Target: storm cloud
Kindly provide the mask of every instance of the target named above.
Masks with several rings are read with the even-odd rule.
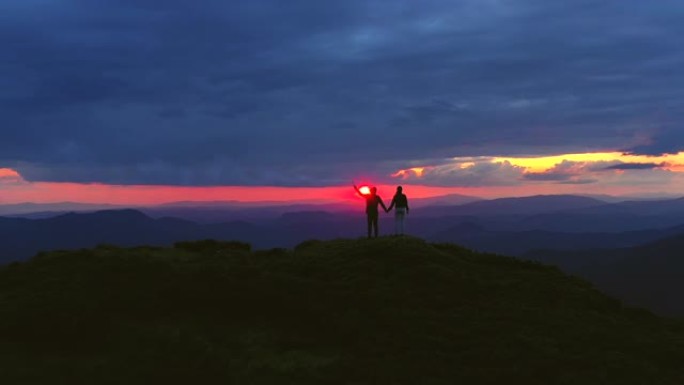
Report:
[[[359,175],[389,181],[391,173],[428,159],[473,156],[509,156],[613,150],[647,154],[676,152],[684,148],[684,72],[684,23],[680,23],[684,4],[674,0],[651,2],[632,0],[587,1],[503,0],[420,1],[407,0],[322,2],[315,0],[204,1],[110,0],[12,0],[0,2],[0,112],[3,118],[0,145],[0,166],[18,170],[26,180],[189,185],[236,184],[269,185],[335,185]],[[451,172],[427,181],[439,185],[450,184]],[[568,173],[551,176],[527,177],[569,182]],[[476,175],[490,175],[488,169]]]

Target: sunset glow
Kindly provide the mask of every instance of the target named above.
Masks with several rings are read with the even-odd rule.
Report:
[[[128,185],[121,185],[73,183],[33,182],[23,180],[17,171],[10,169],[3,169],[2,174],[12,179],[0,178],[0,204],[12,204],[28,202],[41,203],[70,202],[130,205],[151,205],[185,201],[201,202],[230,201],[246,203],[274,204],[293,203],[336,203],[356,205],[358,197],[352,186],[308,187],[244,186],[212,186],[208,187],[194,186]],[[410,192],[413,198],[425,198],[451,194],[469,194],[477,192],[468,189],[455,187],[440,187],[404,184],[405,189]],[[391,195],[397,185],[375,184],[381,197]],[[369,185],[364,185],[360,188],[364,194],[370,193]]]
[[[596,178],[609,171],[615,174],[620,174],[625,170],[658,170],[679,173],[684,172],[684,153],[655,155],[637,155],[619,152],[601,152],[599,153],[581,153],[544,156],[508,157],[454,157],[438,165],[429,165],[399,170],[390,176],[394,178],[405,180],[428,180],[453,175],[467,175],[471,172],[476,172],[488,165],[495,165],[501,168],[510,168],[519,170],[521,177],[530,176],[530,180],[543,181],[554,181],[553,173],[564,173],[569,176],[579,177],[591,175]],[[544,175],[550,177],[545,180]]]
[[[618,162],[626,164],[657,164],[659,168],[679,172],[684,171],[684,153],[670,154],[666,154],[655,156],[639,155],[627,154],[619,152],[606,152],[600,153],[566,154],[560,155],[536,157],[494,157],[491,161],[495,163],[499,163],[508,162],[513,165],[525,168],[529,172],[543,172],[551,169],[555,166],[564,162],[589,163],[606,162]]]
[[[412,168],[403,170],[400,170],[390,176],[397,178],[406,179],[407,179],[411,177],[411,176],[415,176],[419,178],[423,176],[425,172],[428,167],[416,167]]]
[[[413,167],[395,172],[389,177],[401,180],[407,191],[415,198],[424,198],[450,194],[472,195],[487,198],[544,194],[587,194],[587,184],[591,184],[591,193],[617,195],[684,191],[684,153],[650,156],[626,154],[618,152],[568,154],[534,157],[484,157],[454,158],[444,164]],[[28,202],[45,203],[66,201],[88,203],[106,203],[124,205],[151,205],[182,201],[229,201],[274,204],[289,202],[328,203],[334,202],[354,204],[356,194],[350,186],[306,187],[244,186],[211,186],[116,185],[104,184],[34,182],[25,181],[15,169],[0,168],[0,204]],[[373,183],[381,196],[390,195],[396,186],[391,184]],[[369,185],[362,185],[359,189],[364,196],[370,194]]]
[[[7,168],[0,168],[0,179],[19,179],[21,178],[19,174],[19,173],[14,170]]]

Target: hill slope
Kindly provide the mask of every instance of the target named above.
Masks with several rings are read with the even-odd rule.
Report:
[[[340,384],[484,384],[515,383],[538,384],[675,384],[684,381],[680,365],[684,355],[684,328],[681,323],[658,318],[644,311],[626,309],[581,280],[563,275],[556,268],[489,255],[477,254],[453,245],[435,245],[411,238],[388,238],[372,240],[309,241],[291,251],[279,250],[250,252],[242,243],[185,243],[172,249],[152,248],[124,249],[101,247],[94,250],[44,253],[26,263],[15,263],[0,269],[0,370],[3,383],[86,383],[109,384],[131,383]]]
[[[626,248],[602,249],[570,251],[541,250],[525,254],[526,258],[555,264],[572,273],[580,275],[590,280],[603,290],[632,304],[646,307],[661,314],[684,316],[684,304],[680,297],[684,289],[684,257],[682,253],[684,246],[684,234],[677,235],[638,246]]]
[[[430,241],[457,243],[478,251],[517,256],[527,254],[534,255],[533,251],[540,250],[557,250],[561,251],[576,250],[585,250],[603,248],[616,248],[637,246],[684,232],[684,226],[678,226],[670,228],[612,233],[608,232],[584,233],[578,232],[570,233],[539,230],[513,231],[491,231],[474,223],[461,223],[448,229],[429,236]]]

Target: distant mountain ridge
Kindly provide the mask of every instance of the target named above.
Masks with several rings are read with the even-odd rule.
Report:
[[[472,223],[463,223],[430,236],[430,240],[457,243],[476,250],[514,256],[524,255],[536,249],[575,250],[581,250],[601,248],[616,248],[636,246],[648,242],[679,234],[684,234],[684,225],[675,226],[671,228],[611,233],[607,232],[580,232],[574,233],[540,230],[506,231],[490,231],[479,225]]]
[[[51,213],[61,214],[59,213],[78,211],[97,211],[121,208],[123,206],[108,204],[93,204],[73,202],[41,203],[37,203],[25,202],[27,203],[7,204],[0,204],[0,216],[17,215],[37,213],[41,213],[44,215]]]
[[[179,241],[207,239],[247,241],[261,248],[278,247],[291,247],[308,238],[330,239],[349,235],[358,236],[363,233],[359,216],[346,216],[337,220],[335,215],[325,212],[308,212],[284,214],[279,219],[255,224],[241,220],[217,223],[203,224],[183,219],[170,217],[153,218],[138,210],[125,209],[83,213],[68,213],[49,218],[35,219],[0,217],[0,232],[4,240],[0,244],[0,263],[26,259],[41,251],[94,247],[100,244],[110,244],[129,247],[142,245],[167,246]],[[323,218],[335,219],[333,225],[320,226]]]
[[[168,245],[176,241],[209,238],[225,240],[242,239],[260,248],[293,246],[305,239],[313,238],[324,239],[365,235],[364,205],[360,200],[356,206],[301,205],[245,208],[183,207],[151,209],[120,211],[117,215],[95,212],[38,218],[29,221],[12,218],[3,218],[5,242],[0,243],[0,261],[27,258],[39,251],[60,248],[92,247],[102,242],[130,246],[141,244]],[[431,240],[460,243],[478,250],[513,255],[521,255],[535,249],[551,248],[568,250],[627,247],[674,235],[684,220],[677,211],[684,200],[628,202],[617,204],[608,204],[592,198],[565,195],[498,199],[448,206],[414,206],[408,218],[407,227],[409,233]],[[391,234],[393,230],[393,215],[381,214],[381,234]],[[118,214],[126,219],[117,219]],[[647,215],[651,211],[658,214]]]
[[[684,226],[624,232],[561,232],[536,229],[527,231],[523,226],[529,218],[512,216],[492,218],[472,216],[452,217],[415,216],[411,213],[408,221],[410,233],[438,242],[457,243],[476,250],[533,259],[560,266],[569,272],[579,274],[595,282],[609,292],[643,306],[654,304],[653,309],[667,313],[684,314],[684,308],[676,303],[664,303],[662,298],[668,294],[663,285],[684,290],[679,282],[684,274],[684,267],[678,263],[684,240]],[[203,224],[179,218],[168,217],[154,218],[138,210],[127,209],[84,213],[70,213],[43,219],[9,218],[0,216],[0,264],[29,258],[41,251],[88,248],[103,244],[130,247],[145,245],[156,246],[168,246],[176,242],[209,239],[228,241],[237,240],[248,242],[261,249],[276,248],[290,248],[307,239],[329,239],[365,236],[365,222],[363,212],[341,214],[324,211],[304,211],[283,213],[277,218],[252,222],[238,219],[224,222]],[[391,234],[393,220],[391,214],[381,218],[381,234]],[[644,291],[640,294],[630,291],[634,287],[626,277],[645,281]],[[674,273],[666,279],[658,279],[654,275]],[[497,223],[507,229],[501,230],[489,228]],[[654,265],[658,258],[666,258]],[[501,221],[511,221],[502,225]]]
[[[556,265],[571,273],[577,274],[588,279],[607,292],[633,305],[644,306],[663,314],[684,316],[684,302],[681,297],[684,292],[684,232],[676,235],[634,247],[567,251],[547,250],[539,250],[527,253],[525,258]]]

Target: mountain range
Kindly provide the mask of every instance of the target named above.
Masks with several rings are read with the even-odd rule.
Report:
[[[548,250],[538,250],[526,253],[525,258],[559,266],[566,271],[586,278],[608,293],[624,300],[630,304],[645,307],[662,314],[684,316],[684,302],[681,297],[684,290],[684,230],[676,235],[634,247],[566,251]]]
[[[475,250],[519,257],[556,265],[571,273],[583,276],[619,298],[667,314],[684,315],[684,308],[673,294],[683,290],[679,277],[684,276],[684,267],[678,256],[684,241],[684,199],[607,203],[594,198],[570,196],[540,196],[473,201],[459,205],[442,206],[438,205],[415,206],[408,218],[408,233],[436,242],[456,243]],[[230,204],[223,205],[216,203],[196,207],[189,203],[176,206],[86,212],[18,217],[0,217],[0,263],[25,260],[42,251],[87,248],[103,244],[132,247],[141,245],[168,246],[176,242],[209,239],[248,242],[258,249],[291,248],[307,239],[357,238],[365,235],[364,207],[305,205],[250,207],[237,208]],[[392,215],[382,215],[381,233],[392,233]]]

